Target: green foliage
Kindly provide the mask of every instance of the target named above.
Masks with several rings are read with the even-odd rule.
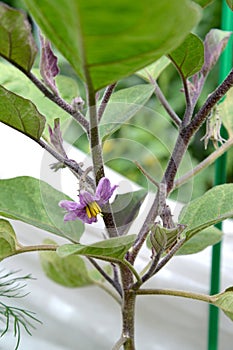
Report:
[[[187,225],[187,227],[184,232],[187,240],[191,239],[194,235],[206,228],[233,216],[232,198],[233,194],[233,184],[226,184],[217,186],[208,191],[202,196],[192,201],[184,207],[179,216],[179,223]]]
[[[25,0],[29,10],[45,34],[69,62],[78,75],[90,85],[91,83],[96,91],[103,87],[135,72],[153,62],[179,45],[191,29],[196,25],[200,18],[200,8],[195,4],[184,0],[168,1],[155,1],[147,0],[143,2],[138,0],[133,2],[129,1],[117,0],[113,2],[92,0],[88,1],[84,0],[72,0],[68,1],[60,0],[58,4],[53,1],[42,0],[39,2],[35,0]],[[167,18],[171,18],[171,21],[164,21],[164,12]]]
[[[39,140],[43,132],[45,124],[45,117],[39,113],[36,107],[32,102],[5,89],[4,87],[0,86],[0,108],[1,110],[0,121],[27,135],[34,139]]]
[[[202,40],[195,35],[190,33],[178,48],[177,48],[169,54],[169,56],[181,74],[185,79],[193,75],[198,72],[202,68],[204,61],[204,48]]]
[[[147,84],[141,84],[126,89],[122,89],[116,92],[112,95],[101,120],[100,127],[100,133],[102,138],[105,139],[118,129],[131,118],[144,106],[151,96],[154,90],[153,86]]]
[[[200,6],[205,7],[212,3],[214,0],[192,0],[195,2],[200,5]]]
[[[23,176],[5,180],[0,180],[0,215],[17,220],[19,220],[60,236],[65,237],[73,241],[78,242],[84,230],[84,226],[81,221],[77,220],[78,221],[64,223],[62,210],[58,205],[59,201],[65,199],[70,200],[70,198],[61,192],[58,191],[46,183],[35,178]]]
[[[14,230],[10,223],[8,221],[1,219],[0,220],[0,260],[1,260],[9,256],[15,252],[17,244],[16,237]]]
[[[12,92],[25,98],[25,97],[31,100],[36,106],[40,113],[46,116],[46,122],[51,125],[53,124],[53,120],[58,115],[62,123],[70,119],[70,115],[63,110],[54,103],[45,97],[43,93],[36,88],[36,87],[24,74],[14,67],[4,63],[0,61],[0,69],[1,73],[0,78],[0,84]],[[56,78],[56,83],[60,94],[62,98],[69,102],[74,98],[79,95],[79,88],[77,83],[74,79],[61,75]],[[32,69],[34,74],[39,77],[39,69]],[[48,131],[45,127],[44,134],[48,137]],[[16,115],[13,116],[16,118]]]
[[[90,245],[74,244],[67,244],[60,246],[57,250],[58,255],[61,257],[65,257],[76,254],[96,258],[102,260],[110,261],[115,262],[122,262],[126,253],[132,245],[135,240],[136,235],[130,235],[122,237],[112,238],[102,241]]]
[[[114,200],[112,204],[112,210],[114,214],[114,217],[116,225],[118,229],[119,234],[122,235],[122,234],[126,235],[130,227],[134,220],[137,216],[142,203],[144,200],[147,193],[145,190],[140,190],[136,191],[123,194],[117,195]]]
[[[183,244],[183,246],[178,250],[177,255],[185,255],[198,253],[208,247],[220,242],[222,238],[223,234],[222,231],[217,228],[213,226],[211,226],[202,231],[198,232]]]
[[[31,30],[29,23],[26,19],[26,15],[19,11],[9,7],[2,3],[0,5],[0,55],[24,71],[29,72],[34,62],[37,51],[37,48],[32,35]]]
[[[170,61],[166,56],[162,56],[162,57],[150,65],[137,72],[136,74],[145,80],[149,82],[150,82],[151,78],[154,80],[158,80],[157,79],[162,72],[170,63]]]
[[[226,0],[227,3],[230,9],[233,11],[233,0]]]
[[[213,304],[221,309],[226,315],[227,316],[233,321],[233,287],[229,287],[223,292],[214,296],[214,300]]]
[[[56,252],[47,252],[45,251],[40,253],[40,259],[42,267],[46,275],[52,280],[57,283],[66,287],[74,288],[77,287],[81,287],[93,284],[93,283],[89,276],[85,263],[82,258],[76,255],[72,255],[61,258]],[[43,242],[46,244],[57,244],[53,241],[48,239]]]
[[[13,334],[16,339],[16,344],[14,350],[17,350],[19,347],[21,336],[21,331],[22,329],[31,335],[30,329],[35,327],[31,321],[35,321],[41,323],[35,316],[36,315],[32,312],[18,307],[14,307],[5,303],[2,301],[0,302],[0,323],[4,323],[5,327],[3,330],[1,329],[0,337],[2,337],[13,327]],[[27,294],[22,294],[22,290],[25,286],[25,284],[21,284],[22,280],[24,282],[32,277],[29,275],[18,277],[14,277],[14,272],[8,272],[10,273],[0,274],[0,294],[1,300],[4,298],[20,298],[25,296]]]

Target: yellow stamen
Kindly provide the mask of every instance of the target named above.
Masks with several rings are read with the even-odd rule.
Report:
[[[96,202],[93,202],[89,203],[86,207],[86,212],[89,219],[93,217],[95,217],[99,214],[101,213],[101,209],[97,203]]]

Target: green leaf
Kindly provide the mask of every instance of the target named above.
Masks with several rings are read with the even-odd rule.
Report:
[[[77,287],[81,287],[93,284],[93,283],[89,276],[85,263],[82,258],[76,255],[68,256],[63,258],[59,257],[56,252],[40,252],[40,261],[43,269],[47,277],[48,277],[55,282],[66,287],[74,288]],[[56,244],[54,241],[46,239],[44,243],[49,244]]]
[[[230,9],[233,11],[233,0],[226,0],[227,3]]]
[[[217,186],[208,191],[202,196],[192,201],[183,208],[179,216],[179,223],[188,225],[184,232],[186,235],[186,239],[188,240],[196,234],[206,228],[224,220],[233,216],[233,184],[226,184]]]
[[[4,87],[0,86],[0,108],[1,112],[0,117],[0,121],[8,125],[34,139],[39,140],[43,132],[45,124],[45,117],[41,114],[39,112],[36,107],[31,101],[21,97],[5,89]]]
[[[216,300],[212,304],[220,308],[226,315],[227,316],[233,321],[233,287],[229,287],[223,292],[212,297]]]
[[[25,0],[29,10],[45,34],[69,62],[79,76],[90,85],[91,81],[95,91],[135,72],[153,62],[179,45],[188,33],[197,23],[200,19],[201,11],[200,7],[194,3],[183,0],[146,1],[117,0],[110,2],[106,0],[99,1],[95,0],[61,0],[57,2],[50,0]]]
[[[37,107],[40,113],[46,115],[46,121],[51,125],[53,124],[53,120],[58,115],[62,123],[70,119],[70,115],[63,110],[54,103],[47,98],[45,98],[44,94],[36,88],[36,87],[24,74],[14,67],[8,64],[0,63],[0,84],[9,90],[23,97],[31,100]],[[79,89],[76,81],[75,80],[65,76],[60,75],[56,77],[56,83],[60,94],[62,98],[66,100],[67,102],[71,102],[73,98],[79,96]],[[40,76],[38,69],[33,69],[33,73],[38,77]],[[48,137],[48,131],[45,127],[44,134]]]
[[[214,0],[191,0],[194,2],[198,4],[202,7],[205,7],[212,3]]]
[[[138,190],[138,191],[121,194],[116,196],[114,201],[112,204],[112,210],[114,214],[114,216],[115,222],[118,228],[118,232],[122,235],[126,235],[132,223],[137,216],[142,203],[144,201],[146,194],[147,196],[147,191],[145,190]]]
[[[176,254],[179,255],[183,255],[194,254],[199,252],[203,250],[209,246],[211,246],[221,241],[223,235],[222,231],[217,228],[213,226],[211,227],[206,229],[199,232],[187,241],[184,244],[178,251]]]
[[[74,244],[67,244],[60,246],[57,250],[59,257],[66,257],[75,254],[87,256],[92,257],[103,260],[110,261],[122,261],[125,255],[135,240],[136,235],[131,235],[127,236],[107,239],[90,245]]]
[[[219,114],[222,121],[230,137],[233,137],[233,120],[232,116],[233,104],[233,88],[231,88],[227,93],[223,102],[218,105]]]
[[[19,67],[24,71],[29,72],[34,62],[37,52],[37,48],[32,35],[31,31],[31,27],[29,23],[25,14],[2,3],[0,5],[0,56],[6,59],[10,62]]]
[[[62,210],[58,205],[59,201],[65,199],[71,200],[70,198],[61,192],[56,190],[45,182],[39,180],[31,177],[23,176],[5,180],[0,180],[0,215],[17,220],[19,220],[44,230],[69,239],[73,241],[78,242],[84,230],[84,226],[80,220],[64,223],[63,218],[64,214]]]
[[[163,56],[155,62],[139,71],[136,74],[148,82],[152,81],[151,80],[151,78],[156,81],[164,69],[170,64],[170,60],[165,56]]]
[[[152,94],[154,90],[154,86],[147,84],[141,84],[129,88],[123,89],[118,91],[112,95],[106,108],[100,123],[100,131],[101,137],[105,139],[121,127],[122,123],[123,124],[135,115],[143,106],[148,101]]]
[[[13,228],[9,222],[5,220],[1,219],[0,220],[0,260],[1,260],[11,255],[16,251],[16,247],[17,243],[16,236]]]
[[[181,74],[185,79],[193,75],[199,71],[202,67],[204,63],[204,46],[202,40],[197,36],[191,33],[190,33],[179,47],[169,54],[170,58],[177,68]]]

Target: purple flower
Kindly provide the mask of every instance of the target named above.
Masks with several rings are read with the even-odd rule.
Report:
[[[81,190],[79,196],[79,202],[75,202],[71,201],[63,200],[59,202],[59,206],[66,209],[67,213],[64,217],[64,221],[72,221],[78,219],[85,223],[91,224],[97,221],[97,215],[102,213],[101,207],[109,200],[112,195],[114,191],[118,186],[117,185],[111,186],[109,179],[104,177],[99,182],[94,195],[84,190]]]

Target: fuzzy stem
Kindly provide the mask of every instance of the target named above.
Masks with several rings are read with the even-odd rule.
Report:
[[[98,121],[100,121],[103,115],[106,108],[108,102],[113,92],[116,85],[116,83],[109,85],[105,91],[104,95],[101,102],[100,106],[98,110]]]
[[[185,291],[161,289],[140,289],[135,293],[138,295],[160,295],[173,296],[187,298],[201,301],[211,303],[215,302],[214,301],[212,296],[202,294],[198,293],[189,292]]]

